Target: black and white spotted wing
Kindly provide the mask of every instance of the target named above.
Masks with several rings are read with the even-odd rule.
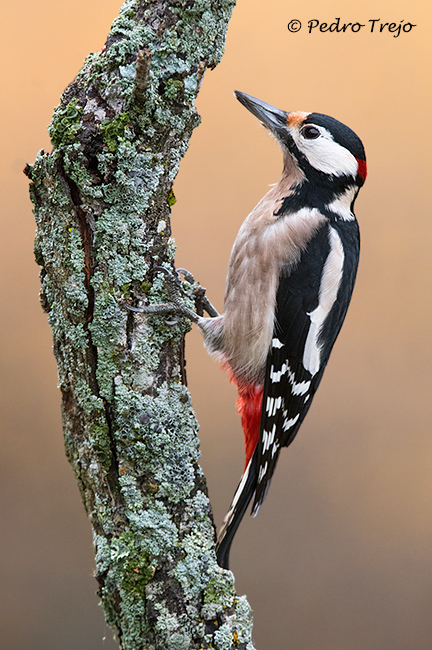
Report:
[[[344,320],[354,285],[359,253],[358,227],[355,221],[324,224],[311,240],[301,256],[298,266],[288,275],[282,271],[277,292],[276,319],[272,343],[267,362],[264,389],[257,464],[257,482],[252,509],[255,515],[267,493],[281,448],[290,444],[293,440],[308,411],[321,379],[332,348]]]

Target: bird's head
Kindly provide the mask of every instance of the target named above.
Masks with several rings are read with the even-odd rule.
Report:
[[[366,177],[366,158],[362,142],[352,130],[332,117],[314,112],[288,112],[280,110],[260,100],[239,91],[235,91],[235,96],[276,137],[283,151],[286,166],[294,164],[300,168],[307,180],[318,182],[334,179],[340,182],[361,187]]]

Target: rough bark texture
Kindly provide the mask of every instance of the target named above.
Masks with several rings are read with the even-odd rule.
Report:
[[[35,253],[41,271],[43,307],[49,314],[59,372],[66,451],[75,472],[87,513],[93,526],[96,557],[96,576],[106,616],[123,650],[181,650],[203,648],[252,650],[250,609],[246,599],[235,595],[233,574],[217,567],[214,549],[214,529],[204,476],[199,466],[198,427],[183,380],[182,345],[190,323],[181,317],[176,325],[168,325],[163,317],[149,318],[126,311],[124,303],[134,297],[150,303],[167,302],[163,276],[154,266],[173,266],[174,245],[170,237],[170,207],[174,201],[172,183],[199,117],[193,104],[205,69],[216,65],[221,57],[233,0],[193,0],[144,2],[127,0],[114,23],[103,51],[89,56],[77,77],[64,93],[49,128],[54,148],[51,154],[40,152],[34,165],[27,168],[37,226]],[[191,286],[189,306],[193,306]]]

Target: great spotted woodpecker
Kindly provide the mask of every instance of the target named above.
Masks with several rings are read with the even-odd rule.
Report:
[[[353,211],[354,202],[366,176],[365,152],[362,143],[353,131],[335,119],[319,113],[285,112],[241,92],[235,92],[237,99],[269,129],[281,146],[284,166],[280,180],[261,200],[245,220],[234,243],[229,263],[223,314],[219,317],[199,320],[198,325],[204,336],[206,346],[229,370],[239,392],[238,405],[245,437],[246,457],[245,470],[219,535],[217,553],[219,565],[228,568],[231,541],[252,498],[252,513],[256,514],[267,493],[281,449],[292,442],[308,411],[347,311],[354,285],[359,257],[359,230]]]
[[[238,406],[245,438],[246,457],[245,470],[219,534],[217,553],[219,565],[228,569],[230,544],[252,498],[252,514],[256,514],[267,493],[281,449],[293,441],[309,409],[346,314],[354,286],[359,256],[359,230],[353,211],[354,202],[366,176],[365,152],[361,141],[353,131],[333,118],[319,113],[285,112],[237,90],[235,96],[270,132],[280,144],[283,155],[283,170],[279,181],[260,201],[243,223],[234,243],[229,262],[223,314],[207,308],[210,318],[200,317],[181,306],[180,302],[130,309],[150,313],[177,312],[186,314],[198,324],[209,352],[219,358],[238,388]]]

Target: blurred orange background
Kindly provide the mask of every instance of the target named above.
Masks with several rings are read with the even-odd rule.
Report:
[[[294,5],[278,0],[239,0],[229,27],[225,57],[215,71],[207,73],[197,102],[202,118],[176,181],[172,225],[178,247],[177,264],[190,269],[207,288],[211,300],[221,309],[226,267],[231,245],[242,220],[280,174],[281,160],[277,145],[231,94],[237,88],[284,109],[325,112],[351,126],[365,142],[369,175],[355,207],[362,234],[361,264],[352,305],[312,408],[294,444],[282,455],[267,501],[256,519],[246,517],[233,545],[232,564],[238,593],[246,593],[255,613],[254,637],[257,649],[286,648],[293,650],[429,650],[432,646],[432,415],[432,351],[430,169],[431,61],[432,17],[427,3],[391,1],[353,3],[308,1]],[[90,528],[70,468],[64,456],[60,419],[60,402],[49,325],[38,303],[38,269],[32,257],[34,226],[23,166],[33,161],[39,148],[50,148],[46,127],[63,88],[73,79],[88,52],[100,49],[119,8],[119,0],[77,0],[73,3],[25,0],[3,6],[1,49],[2,72],[1,241],[1,457],[0,646],[5,650],[112,650],[115,646],[96,601]],[[235,391],[214,362],[207,357],[196,330],[187,339],[189,385],[201,426],[202,460],[218,525],[222,521],[243,467],[242,433],[235,409]],[[366,23],[359,33],[307,33],[307,20],[333,21]],[[370,19],[417,24],[408,34],[370,33]],[[304,24],[299,33],[289,33],[287,23],[296,18]]]

